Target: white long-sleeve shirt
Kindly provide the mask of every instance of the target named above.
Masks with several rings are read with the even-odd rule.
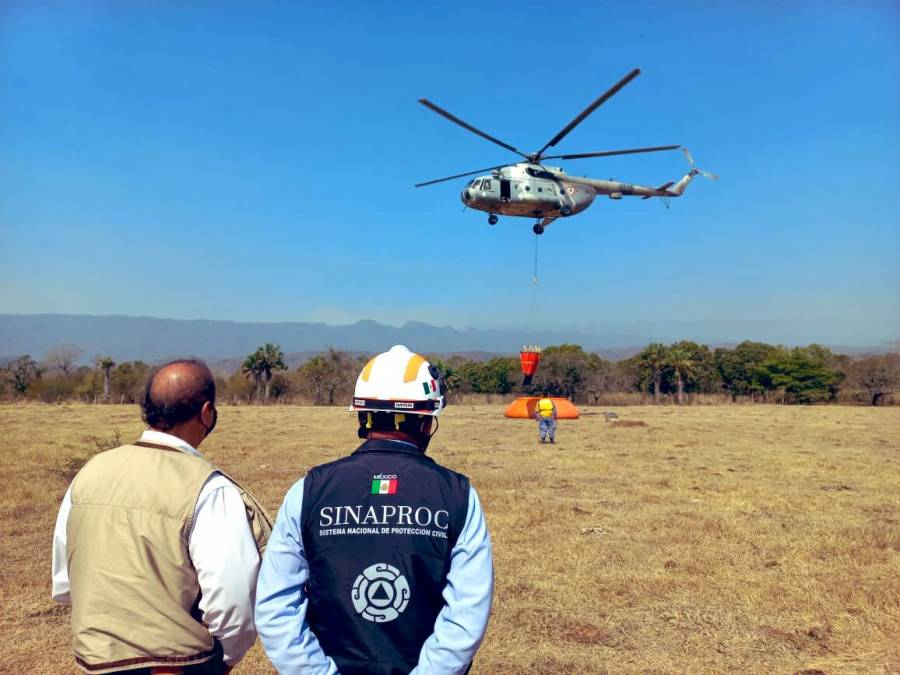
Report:
[[[246,518],[246,510],[237,487],[222,474],[211,475],[202,488],[195,509],[192,528],[189,539],[189,550],[201,590],[199,608],[209,631],[221,644],[226,665],[233,666],[240,660],[257,639],[253,616],[256,584],[260,562],[255,542]],[[71,505],[71,485],[65,494],[57,519],[53,539],[52,562],[52,594],[54,601],[70,603],[70,588],[67,564],[67,523]],[[179,438],[159,431],[146,430],[141,437],[141,441],[167,446],[192,455],[201,456],[198,450]]]

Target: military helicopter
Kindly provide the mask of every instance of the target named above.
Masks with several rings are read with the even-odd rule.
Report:
[[[678,181],[671,181],[656,187],[567,175],[561,168],[545,166],[543,160],[568,160],[663,151],[679,149],[681,145],[672,145],[583,153],[555,155],[543,154],[558,143],[599,107],[640,74],[641,70],[636,68],[593,102],[540,149],[536,152],[527,153],[471,125],[426,99],[419,99],[419,103],[463,128],[524,158],[524,162],[499,165],[416,184],[416,188],[490,171],[473,179],[462,190],[461,198],[465,206],[489,213],[488,224],[496,225],[499,215],[538,218],[533,227],[535,234],[542,234],[547,226],[558,218],[571,216],[587,209],[599,194],[614,200],[627,196],[639,196],[645,199],[660,197],[667,203],[669,198],[681,196],[697,174],[716,181],[718,176],[696,168],[690,152],[683,148],[691,170]]]

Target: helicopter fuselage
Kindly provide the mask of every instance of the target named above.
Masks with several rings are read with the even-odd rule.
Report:
[[[566,180],[566,176],[561,169],[525,163],[520,163],[496,169],[492,174],[480,176],[470,181],[462,191],[461,199],[467,207],[495,214],[536,218],[556,217],[575,214],[588,208],[597,196],[597,192],[589,186],[577,185]]]
[[[493,214],[538,218],[553,218],[571,216],[587,209],[598,195],[606,195],[613,199],[619,199],[624,196],[678,196],[689,181],[687,176],[683,179],[684,185],[675,186],[682,189],[675,191],[608,180],[569,176],[560,168],[528,163],[520,163],[495,169],[490,175],[482,175],[469,182],[462,191],[461,200],[468,207]]]

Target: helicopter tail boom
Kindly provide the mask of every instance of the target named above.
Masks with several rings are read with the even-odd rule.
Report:
[[[659,192],[666,192],[674,183],[674,181],[670,181],[655,189]],[[658,195],[648,194],[649,195],[642,196],[641,199],[646,200]],[[666,196],[672,196],[668,192]]]
[[[681,196],[695,176],[699,175],[712,180],[718,180],[718,176],[700,169],[695,166],[693,158],[687,148],[682,149],[691,168],[689,172],[676,182],[670,181],[659,187],[645,186],[619,182],[612,179],[604,180],[566,175],[564,179],[566,182],[584,185],[591,187],[599,194],[606,195],[613,199],[620,199],[624,196],[639,196],[644,199],[655,197],[667,198]]]
[[[671,196],[681,196],[685,191],[687,187],[693,179],[696,174],[692,171],[686,174],[668,190]]]

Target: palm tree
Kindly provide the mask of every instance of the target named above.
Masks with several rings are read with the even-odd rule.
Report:
[[[284,354],[278,344],[266,343],[251,354],[246,357],[242,366],[242,372],[247,376],[253,376],[257,384],[257,395],[261,383],[264,384],[264,403],[268,403],[270,392],[270,384],[274,371],[287,369],[284,359]]]
[[[662,370],[667,364],[668,352],[668,348],[661,343],[650,343],[639,355],[639,363],[641,367],[650,370],[652,374],[654,401],[655,404],[659,404],[661,382],[662,380]]]
[[[116,364],[111,356],[103,356],[96,359],[97,367],[104,371],[104,398],[107,405],[110,401],[110,394],[111,372],[112,369]]]
[[[258,364],[259,349],[257,351],[250,354],[245,358],[241,366],[242,373],[248,378],[252,377],[255,383],[256,387],[255,395],[257,400],[259,399],[261,387],[261,373]]]
[[[688,351],[678,346],[674,346],[668,350],[668,356],[666,364],[673,369],[676,382],[677,397],[677,401],[680,406],[684,401],[684,380],[692,374],[695,363]]]

